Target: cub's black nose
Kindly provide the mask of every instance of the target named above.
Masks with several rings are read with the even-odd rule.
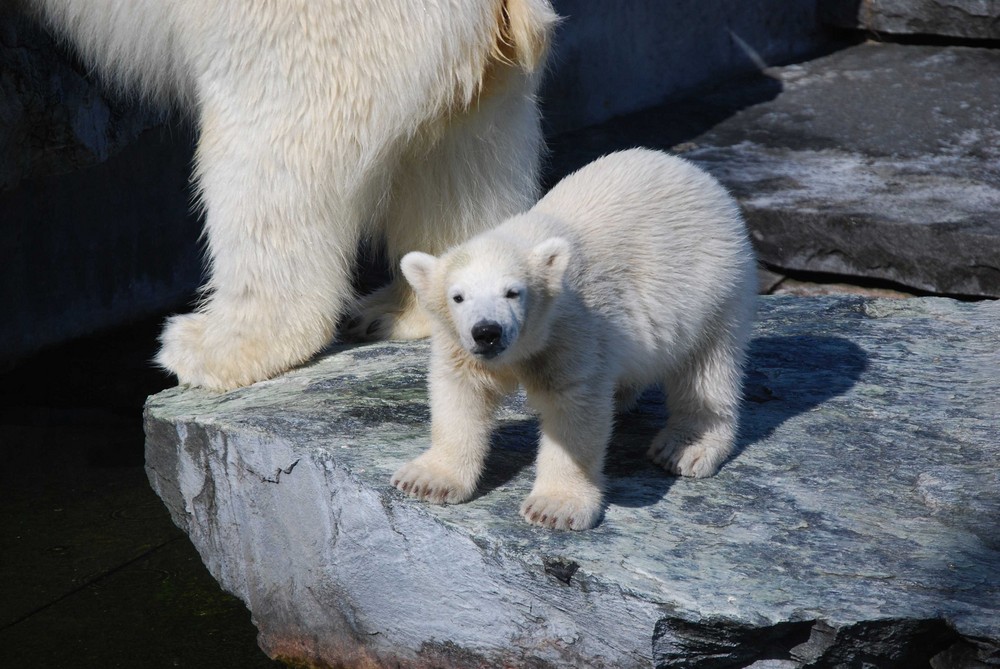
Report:
[[[503,330],[501,325],[494,321],[481,320],[472,327],[472,338],[478,346],[484,349],[493,349],[499,344]]]

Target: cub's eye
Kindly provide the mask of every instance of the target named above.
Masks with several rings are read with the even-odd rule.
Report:
[[[506,296],[507,299],[515,299],[519,297],[521,293],[517,290],[512,289],[507,291]]]
[[[452,297],[452,300],[456,303],[461,303],[464,301],[464,297],[460,294],[457,294]]]

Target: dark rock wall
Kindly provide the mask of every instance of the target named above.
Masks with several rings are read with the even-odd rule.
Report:
[[[666,3],[653,0],[622,2],[594,2],[590,0],[553,0],[556,10],[565,19],[556,36],[556,46],[543,93],[546,128],[550,135],[592,124],[661,102],[668,96],[710,81],[761,69],[765,65],[780,64],[810,55],[827,44],[828,38],[821,28],[816,0],[762,0],[747,2],[740,0],[678,0]]]
[[[95,84],[88,76],[87,69],[34,22],[10,8],[0,9],[0,157],[0,191],[7,191],[17,186],[23,179],[80,170],[105,161],[135,139],[145,130],[163,121],[158,114]]]
[[[179,121],[164,126],[163,114],[99,84],[68,50],[62,48],[41,28],[6,4],[0,10],[0,286],[0,301],[4,306],[4,318],[0,322],[0,364],[50,344],[163,310],[185,300],[199,283],[198,219],[191,211],[188,179],[193,142]]]

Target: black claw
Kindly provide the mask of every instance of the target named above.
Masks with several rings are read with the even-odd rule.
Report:
[[[377,319],[371,322],[366,330],[366,336],[370,336],[374,335],[377,330],[381,327],[381,319]]]

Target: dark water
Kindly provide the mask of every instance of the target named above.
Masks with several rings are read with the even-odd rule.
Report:
[[[268,659],[256,645],[256,633],[243,602],[223,592],[206,570],[186,536],[173,525],[165,508],[150,488],[143,469],[142,405],[145,397],[175,383],[148,363],[155,351],[160,318],[48,350],[0,373],[0,518],[4,519],[0,540],[0,639],[4,667],[235,667],[246,668],[283,666]]]

